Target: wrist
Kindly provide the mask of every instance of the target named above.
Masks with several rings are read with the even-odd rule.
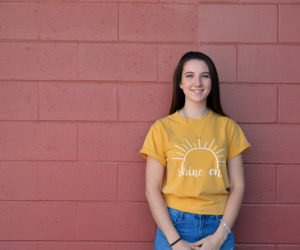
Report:
[[[172,247],[182,240],[182,239],[180,236],[178,239],[171,243],[170,244],[171,248]]]

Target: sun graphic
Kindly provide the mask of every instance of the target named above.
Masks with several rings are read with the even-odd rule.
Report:
[[[178,160],[182,160],[181,166],[181,170],[180,168],[181,173],[185,173],[187,170],[190,173],[185,175],[193,175],[197,177],[201,175],[200,170],[194,169],[190,166],[191,162],[191,161],[196,164],[199,164],[199,161],[191,160],[195,157],[190,157],[191,155],[195,153],[199,156],[200,155],[207,158],[209,157],[214,159],[216,168],[214,169],[210,169],[210,173],[212,172],[211,170],[218,170],[218,172],[220,172],[219,168],[226,164],[226,161],[221,159],[224,159],[224,155],[223,155],[225,148],[218,148],[218,147],[215,143],[215,139],[212,140],[211,143],[207,143],[207,141],[205,141],[201,146],[201,141],[200,137],[198,137],[195,142],[191,143],[185,138],[184,139],[186,143],[185,143],[180,146],[176,145],[174,145],[179,151],[174,152],[181,157],[173,157],[172,159]],[[195,171],[199,171],[197,173],[197,175]],[[186,169],[189,167],[189,170]]]

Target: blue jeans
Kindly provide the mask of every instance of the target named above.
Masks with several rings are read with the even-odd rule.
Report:
[[[217,229],[220,223],[220,219],[222,218],[222,215],[202,215],[184,212],[170,208],[168,208],[171,219],[174,225],[182,239],[190,243],[198,241],[203,238],[214,233]],[[169,244],[165,236],[161,230],[158,227],[154,246],[154,250],[170,250],[172,249]],[[220,249],[221,250],[234,250],[234,238],[233,233],[230,233]]]

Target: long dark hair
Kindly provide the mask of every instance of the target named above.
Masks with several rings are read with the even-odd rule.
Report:
[[[220,95],[219,80],[216,68],[212,60],[206,55],[200,52],[195,52],[191,51],[183,55],[174,71],[173,80],[173,90],[172,101],[169,115],[172,114],[183,107],[185,103],[185,96],[181,88],[180,89],[180,84],[182,80],[182,76],[183,68],[186,62],[193,59],[200,60],[204,61],[207,65],[209,69],[209,72],[211,80],[211,90],[207,98],[207,104],[208,108],[221,115],[226,116],[222,108],[220,100]]]

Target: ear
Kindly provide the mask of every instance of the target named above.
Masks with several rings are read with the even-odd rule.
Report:
[[[182,84],[180,81],[179,86],[182,90],[183,89]]]

